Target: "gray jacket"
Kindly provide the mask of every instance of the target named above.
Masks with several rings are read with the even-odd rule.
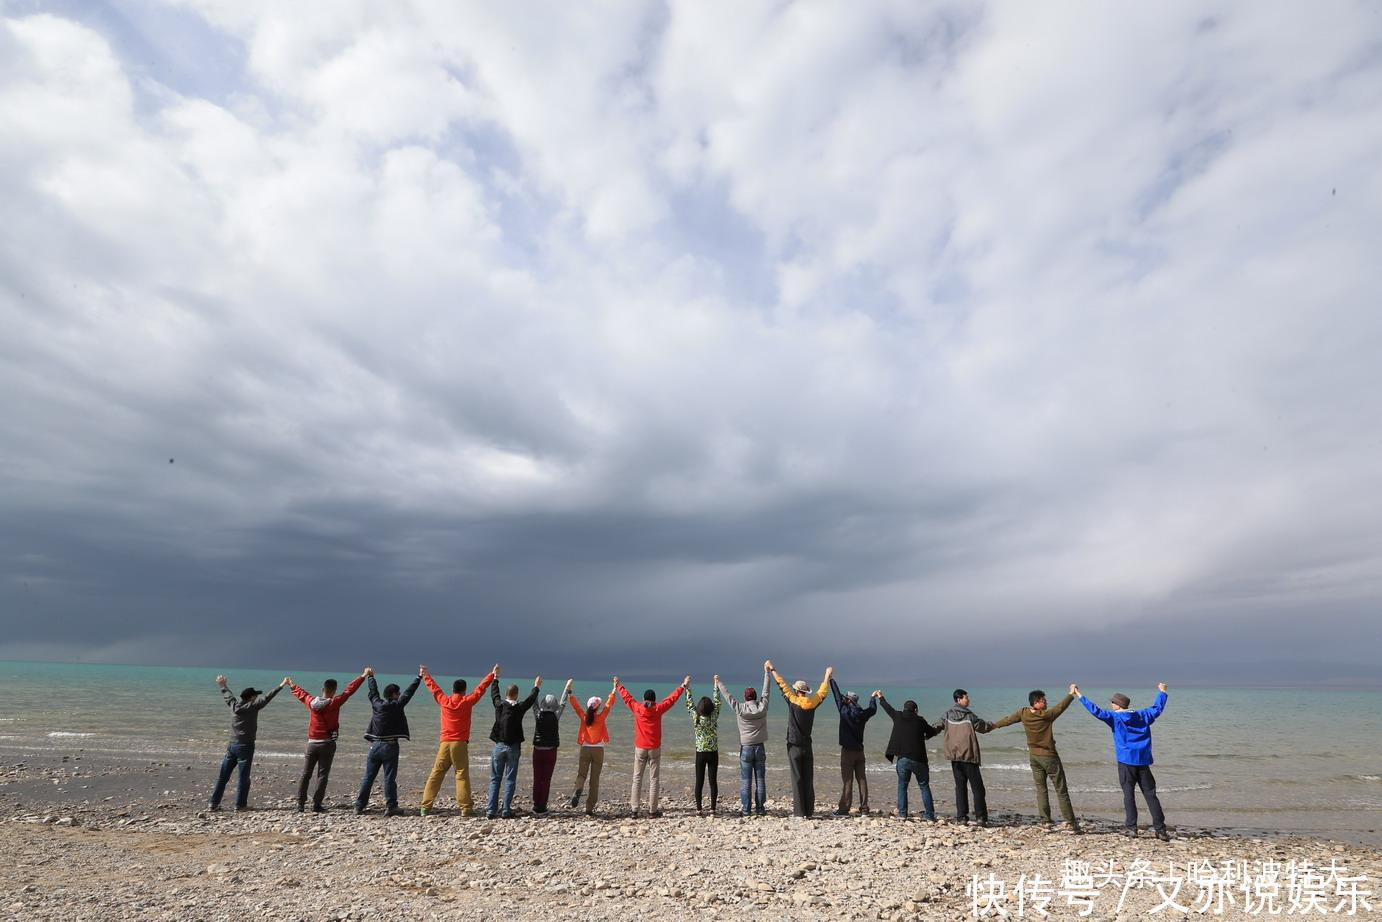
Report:
[[[232,728],[231,737],[233,742],[251,744],[255,743],[257,734],[257,723],[259,711],[271,701],[281,690],[283,686],[279,685],[265,695],[256,696],[247,702],[232,694],[225,686],[220,688],[223,697],[232,711]]]
[[[970,709],[956,705],[944,713],[942,720],[944,751],[950,761],[981,764],[981,753],[977,734],[989,732],[995,728],[992,724],[978,717]]]
[[[767,743],[767,714],[771,677],[765,669],[762,691],[755,701],[737,700],[726,688],[722,682],[716,683],[721,695],[729,704],[736,715],[742,746],[746,746]]]

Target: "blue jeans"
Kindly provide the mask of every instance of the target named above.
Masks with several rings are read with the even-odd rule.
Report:
[[[933,799],[929,784],[929,763],[898,756],[895,760],[895,768],[897,775],[897,807],[899,816],[906,816],[908,809],[908,786],[910,778],[915,776],[921,793],[925,819],[935,819]]]
[[[255,747],[254,743],[231,742],[228,745],[210,801],[211,807],[219,807],[232,772],[238,767],[236,807],[243,808],[247,806],[250,787],[250,773]]]
[[[496,743],[492,751],[491,760],[491,773],[487,809],[487,813],[492,815],[498,813],[500,782],[502,776],[504,784],[502,814],[507,815],[511,813],[521,752],[521,743],[512,744]]]
[[[357,809],[362,810],[368,805],[371,790],[381,767],[383,771],[384,791],[387,807],[391,810],[397,809],[397,776],[400,747],[397,741],[387,741],[381,740],[373,743],[368,753],[364,775],[356,802]]]
[[[766,761],[765,748],[763,744],[746,745],[741,745],[740,754],[741,784],[740,783],[741,810],[744,815],[750,814],[750,800],[752,792],[757,814],[765,813],[765,783]],[[754,782],[756,778],[756,792]]]

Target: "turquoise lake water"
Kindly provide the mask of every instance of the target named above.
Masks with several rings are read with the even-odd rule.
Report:
[[[1359,841],[1382,842],[1382,690],[1172,688],[1166,712],[1154,726],[1155,769],[1164,806],[1172,823],[1323,834]],[[213,682],[217,669],[0,662],[0,752],[80,748],[117,757],[146,758],[160,754],[214,759],[225,741],[230,717]],[[1109,730],[1075,702],[1054,726],[1077,812],[1120,818],[1121,802]],[[995,808],[1032,813],[1031,781],[1022,729],[1016,725],[981,737],[984,776]],[[258,759],[300,759],[306,721],[305,708],[286,690],[261,714]],[[821,804],[837,795],[837,713],[828,699],[816,721],[817,786]],[[891,721],[880,711],[865,736],[871,771],[877,776],[875,806],[892,805],[892,768],[882,757]],[[428,758],[437,738],[437,707],[423,686],[408,709],[415,750]],[[992,721],[1025,705],[1028,688],[970,688],[974,712]],[[664,765],[691,764],[690,718],[680,703],[665,719]],[[911,697],[933,723],[950,705],[950,688],[883,687],[894,706]],[[342,746],[363,749],[370,711],[363,689],[342,711]],[[783,773],[784,703],[775,690],[770,710],[769,769]],[[285,673],[224,667],[233,692],[250,685],[270,690]],[[613,759],[631,751],[631,720],[619,702],[610,723]],[[1085,687],[1083,692],[1101,704],[1116,690],[1130,695],[1136,708],[1151,703],[1155,689]],[[937,744],[931,751],[933,787],[949,801],[949,769]],[[293,672],[297,683],[315,690],[328,675],[347,682],[355,672]],[[737,729],[727,710],[720,725],[722,751],[737,752]],[[577,697],[609,693],[609,680],[575,682]],[[492,710],[477,705],[473,740],[485,739]],[[724,677],[735,692],[762,679],[751,674]],[[576,718],[564,716],[564,743],[573,742]],[[379,675],[380,686],[392,681],[406,686],[412,675]],[[738,768],[731,763],[720,772],[733,791]],[[661,696],[673,688],[680,676],[652,685]],[[850,680],[847,686],[865,696],[875,685]],[[566,677],[550,677],[543,688],[558,693]],[[697,695],[711,692],[708,676],[692,685]],[[1064,692],[1063,685],[1046,688],[1053,704]],[[434,671],[444,688],[455,677]],[[506,676],[525,690],[530,679]],[[647,683],[630,683],[637,697]]]

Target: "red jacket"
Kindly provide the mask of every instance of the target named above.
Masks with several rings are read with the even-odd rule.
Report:
[[[423,676],[424,681],[440,707],[440,742],[468,742],[471,730],[473,708],[495,678],[492,672],[485,676],[472,692],[466,695],[446,694],[428,674]]]
[[[635,720],[635,747],[641,749],[658,749],[661,745],[663,714],[673,706],[681,696],[685,689],[680,686],[661,702],[653,705],[635,700],[622,684],[618,688],[621,698],[633,713]]]
[[[339,726],[339,709],[351,697],[364,681],[364,676],[358,676],[349,683],[343,692],[327,700],[320,709],[313,709],[312,702],[316,696],[294,683],[291,687],[292,693],[308,708],[309,716],[308,737],[309,741],[318,741],[333,740],[337,738]]]

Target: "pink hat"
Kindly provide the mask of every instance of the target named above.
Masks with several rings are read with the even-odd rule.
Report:
[[[586,703],[587,709],[596,708],[604,700],[598,696],[593,696],[588,698]]]

